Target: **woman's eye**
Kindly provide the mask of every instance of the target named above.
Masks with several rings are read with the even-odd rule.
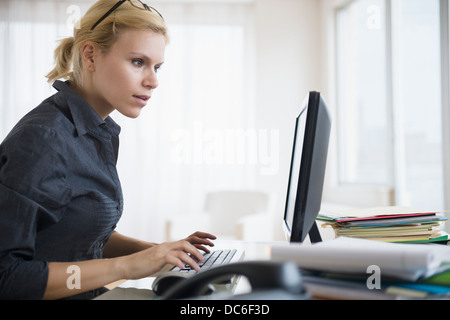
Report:
[[[133,59],[132,62],[136,67],[140,67],[144,64],[142,59]]]

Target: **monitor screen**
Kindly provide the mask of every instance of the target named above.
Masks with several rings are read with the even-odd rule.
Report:
[[[331,125],[330,115],[325,102],[320,93],[316,92],[310,92],[303,102],[298,116],[296,120],[294,135],[294,142],[292,151],[290,171],[283,224],[288,240],[292,242],[303,242],[309,233],[311,242],[315,242],[322,241],[315,221],[321,206],[323,186],[324,181]]]

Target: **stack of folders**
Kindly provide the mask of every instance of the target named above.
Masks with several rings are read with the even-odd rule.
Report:
[[[402,207],[379,207],[374,208],[346,211],[331,213],[321,213],[317,219],[327,221],[321,226],[326,227],[333,227],[336,237],[344,236],[347,237],[375,240],[386,242],[411,243],[446,242],[449,238],[448,234],[442,230],[444,222],[448,219],[440,212],[425,211]]]
[[[353,238],[340,237],[333,240],[310,245],[296,244],[282,245],[282,244],[271,246],[271,260],[276,261],[290,261],[296,263],[303,273],[303,280],[305,287],[314,298],[327,299],[387,300],[396,299],[450,299],[450,246],[442,245],[407,244],[393,243]]]

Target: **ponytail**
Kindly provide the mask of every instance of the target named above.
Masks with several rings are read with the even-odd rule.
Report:
[[[62,40],[56,49],[55,48],[54,55],[55,65],[54,69],[47,74],[48,82],[53,82],[56,80],[61,78],[68,79],[72,78],[73,74],[72,69],[72,62],[73,54],[74,38],[70,37]]]

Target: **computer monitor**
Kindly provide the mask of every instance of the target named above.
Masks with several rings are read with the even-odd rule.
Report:
[[[303,242],[309,233],[311,243],[321,242],[321,237],[316,222],[316,218],[320,210],[322,199],[323,186],[325,173],[331,127],[331,118],[325,101],[319,92],[310,92],[303,102],[301,109],[296,121],[290,171],[283,224],[286,235],[290,242]]]

